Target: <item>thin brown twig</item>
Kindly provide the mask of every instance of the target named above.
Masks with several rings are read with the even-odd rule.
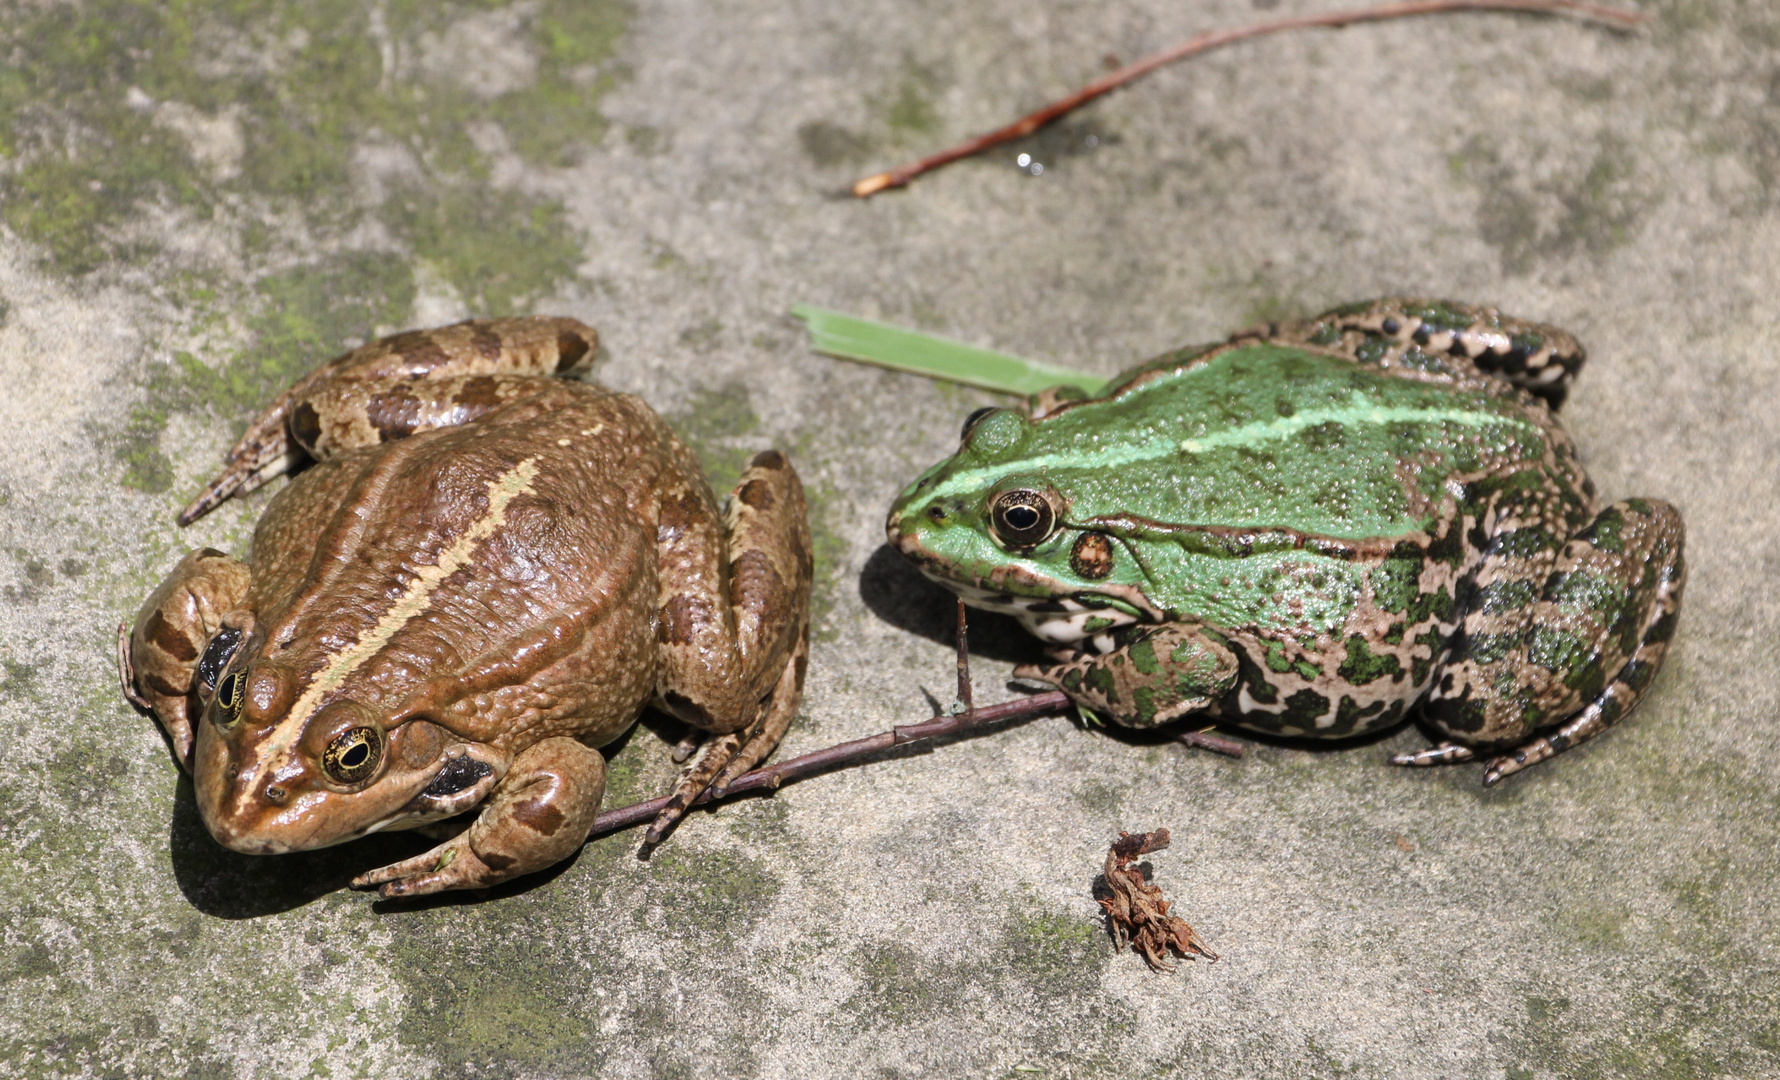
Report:
[[[729,785],[722,798],[763,789],[771,790],[789,782],[852,763],[896,746],[960,733],[970,729],[1013,720],[1023,720],[1063,710],[1071,703],[1062,691],[1052,691],[972,710],[964,714],[936,716],[922,723],[895,727],[890,731],[836,745],[749,772]],[[616,831],[651,820],[668,801],[666,796],[598,814],[591,831],[595,835]],[[708,790],[692,804],[702,805],[714,799]]]
[[[922,174],[1003,143],[1026,136],[1070,112],[1158,68],[1236,42],[1294,29],[1329,28],[1422,15],[1474,11],[1499,11],[1574,15],[1583,19],[1627,29],[1635,28],[1650,19],[1646,14],[1582,0],[1409,0],[1399,3],[1315,15],[1297,16],[1225,30],[1202,32],[1175,46],[1125,65],[1068,96],[1051,103],[1006,126],[910,164],[856,181],[851,193],[863,199],[886,189],[901,187]]]

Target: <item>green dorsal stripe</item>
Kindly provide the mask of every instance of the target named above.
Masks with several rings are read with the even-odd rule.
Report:
[[[1462,408],[1427,408],[1373,405],[1356,394],[1354,406],[1302,411],[1291,417],[1260,420],[1185,440],[1164,436],[1137,441],[1109,441],[1097,447],[1074,445],[1058,452],[1022,455],[1017,464],[1021,474],[1039,474],[1051,469],[1079,472],[1116,472],[1129,467],[1173,459],[1185,467],[1193,455],[1235,446],[1255,447],[1290,437],[1328,422],[1359,427],[1399,423],[1452,423],[1467,426],[1510,425],[1527,426],[1514,417]],[[932,498],[985,492],[1009,471],[1009,464],[1000,461],[974,468],[958,468],[926,494]]]
[[[1060,385],[1075,386],[1093,396],[1109,383],[1104,377],[1056,366],[807,305],[797,305],[792,313],[806,322],[814,350],[835,357],[859,361],[1008,394],[1027,395]]]

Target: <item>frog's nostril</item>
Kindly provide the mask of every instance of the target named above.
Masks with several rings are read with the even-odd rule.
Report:
[[[934,503],[928,507],[927,512],[928,517],[933,521],[937,523],[944,522],[947,517],[946,509],[938,503]]]
[[[277,785],[269,785],[263,790],[266,800],[276,805],[284,805],[288,799],[288,793],[286,789]]]

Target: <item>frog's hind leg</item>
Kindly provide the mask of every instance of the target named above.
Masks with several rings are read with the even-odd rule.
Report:
[[[658,702],[665,711],[710,734],[645,836],[645,845],[657,844],[713,782],[720,788],[770,753],[796,711],[805,667],[812,560],[806,508],[801,484],[789,462],[775,450],[756,454],[738,482],[722,522],[717,518],[693,457],[676,443],[680,480],[662,492],[658,550],[660,600]]]
[[[1646,691],[1665,654],[1676,623],[1685,580],[1684,530],[1680,515],[1670,504],[1633,498],[1610,506],[1564,545],[1537,595],[1522,609],[1519,631],[1501,634],[1479,633],[1472,618],[1490,619],[1492,605],[1509,601],[1517,583],[1507,578],[1485,587],[1467,620],[1466,634],[1435,683],[1427,716],[1440,729],[1474,746],[1510,744],[1513,748],[1487,762],[1483,783],[1489,785],[1600,734],[1632,709]],[[1528,737],[1549,718],[1570,717],[1550,733]],[[1431,764],[1421,754],[1392,759],[1399,764]]]
[[[432,330],[413,331],[380,339],[329,361],[287,390],[259,415],[226,458],[226,468],[179,516],[181,526],[192,522],[233,496],[248,493],[307,457],[321,460],[351,446],[368,445],[424,430],[465,422],[490,410],[524,389],[523,377],[568,373],[597,353],[597,335],[592,329],[569,317],[535,317],[470,321]]]
[[[1362,362],[1386,368],[1406,368],[1421,376],[1439,371],[1439,356],[1463,357],[1472,366],[1542,398],[1553,409],[1560,407],[1587,354],[1572,335],[1556,327],[1502,315],[1496,308],[1446,301],[1392,297],[1339,307],[1302,322],[1266,324],[1237,335],[1309,345],[1342,352]]]

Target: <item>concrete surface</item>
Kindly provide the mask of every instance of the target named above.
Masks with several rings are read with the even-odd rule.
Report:
[[[1780,538],[1780,13],[1764,0],[1655,0],[1649,30],[1628,36],[1564,20],[1473,14],[1269,39],[1165,71],[1029,141],[863,204],[839,195],[850,180],[1003,121],[1126,60],[1205,28],[1336,6],[1307,0],[894,2],[533,0],[470,2],[7,0],[0,16],[0,1076],[401,1077],[1748,1077],[1780,1075],[1775,879]],[[944,602],[881,551],[881,512],[902,482],[953,446],[962,416],[989,397],[812,356],[786,310],[804,300],[1102,371],[1257,320],[1396,291],[1487,301],[1576,330],[1593,352],[1566,414],[1604,496],[1659,495],[1685,508],[1692,576],[1677,644],[1646,705],[1606,738],[1487,792],[1474,766],[1407,774],[1382,763],[1422,732],[1328,752],[1262,744],[1240,762],[1086,729],[1058,717],[806,783],[690,820],[651,863],[633,858],[634,834],[596,841],[571,866],[485,900],[386,912],[342,882],[406,847],[398,840],[272,860],[230,856],[208,841],[158,734],[116,692],[111,629],[190,545],[244,549],[264,493],[180,532],[171,521],[257,405],[314,363],[373,334],[481,313],[562,311],[599,326],[609,350],[598,377],[651,399],[728,476],[753,447],[789,448],[814,492],[823,584],[808,703],[785,748],[794,753],[927,715],[921,688],[950,697]],[[1176,832],[1156,878],[1224,959],[1159,976],[1110,949],[1089,890],[1111,837],[1160,825]],[[614,802],[655,793],[671,774],[660,734],[644,727],[617,754]],[[1022,643],[983,623],[978,684],[993,699]]]

